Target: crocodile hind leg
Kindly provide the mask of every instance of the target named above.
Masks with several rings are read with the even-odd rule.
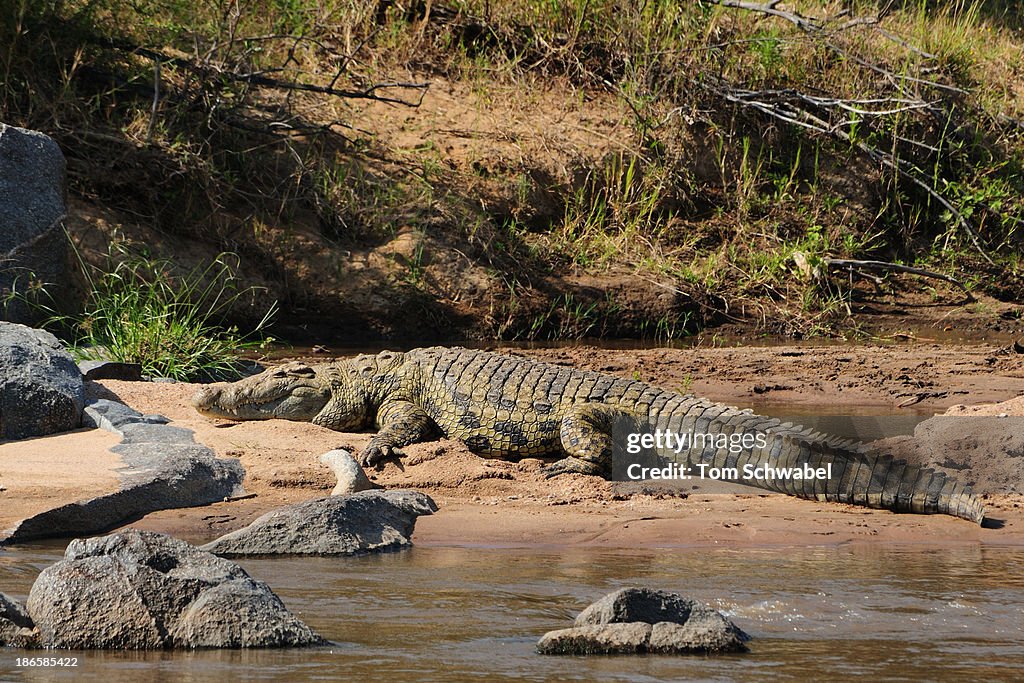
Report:
[[[411,402],[402,400],[391,400],[381,405],[377,415],[377,422],[381,428],[360,454],[358,460],[364,466],[374,465],[389,457],[397,457],[401,455],[399,448],[406,445],[429,439],[438,432],[436,425],[423,409]]]
[[[562,420],[560,430],[561,445],[568,457],[557,461],[544,469],[544,474],[549,478],[567,473],[575,473],[593,475],[610,475],[612,467],[613,423],[623,414],[614,408],[601,404],[580,404],[572,407]]]

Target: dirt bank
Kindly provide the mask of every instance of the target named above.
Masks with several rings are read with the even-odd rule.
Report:
[[[951,517],[904,515],[761,493],[711,494],[699,489],[683,494],[653,490],[628,493],[601,479],[573,475],[547,480],[540,473],[541,461],[507,462],[477,458],[456,441],[439,441],[410,446],[401,465],[391,464],[369,474],[386,487],[417,487],[432,494],[442,509],[435,517],[420,519],[415,540],[423,544],[657,546],[737,544],[829,544],[851,542],[1024,543],[1024,496],[1003,493],[986,496],[989,516],[1000,521],[1001,529],[983,528]],[[997,348],[911,344],[894,346],[799,346],[623,351],[579,347],[515,352],[537,358],[655,382],[669,388],[684,389],[735,405],[763,408],[784,403],[811,412],[823,406],[837,414],[866,411],[940,413],[951,406],[1012,399],[1024,393],[1024,360]],[[329,493],[335,482],[332,473],[317,461],[322,452],[342,445],[356,452],[370,439],[368,434],[337,433],[310,424],[279,421],[230,423],[210,421],[198,415],[189,404],[194,385],[104,381],[90,386],[92,393],[112,395],[140,411],[164,413],[223,456],[240,458],[248,473],[246,487],[256,497],[197,509],[164,511],[147,516],[134,526],[170,532],[199,542],[239,527],[271,507]]]

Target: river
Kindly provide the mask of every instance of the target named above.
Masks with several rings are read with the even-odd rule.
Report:
[[[127,653],[109,652],[60,653],[80,658],[77,669],[51,670],[17,668],[15,650],[0,651],[0,680],[151,681],[313,681],[338,680],[449,681],[518,680],[549,681],[796,680],[868,678],[880,680],[1015,680],[1024,672],[1024,548],[979,546],[934,547],[853,545],[845,546],[620,550],[419,546],[404,553],[356,558],[261,559],[241,562],[251,574],[267,582],[296,614],[334,643],[330,647],[298,650]],[[569,626],[576,613],[600,595],[631,584],[677,591],[723,610],[753,637],[750,654],[709,657],[552,657],[535,654],[534,643],[546,631]],[[60,546],[47,545],[0,550],[0,583],[8,593],[24,599],[38,570],[59,558]]]

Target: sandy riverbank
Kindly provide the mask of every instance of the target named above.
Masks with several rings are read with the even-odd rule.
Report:
[[[547,481],[539,473],[540,461],[513,463],[477,458],[456,442],[442,441],[410,446],[402,465],[389,464],[370,476],[385,487],[422,487],[442,506],[438,515],[420,519],[415,538],[418,543],[514,546],[545,545],[584,545],[610,547],[694,546],[731,544],[778,545],[834,544],[851,542],[1024,544],[1024,495],[1000,491],[985,500],[990,514],[1002,528],[985,528],[946,516],[905,515],[759,493],[709,494],[699,489],[684,495],[654,492],[626,495],[614,485],[592,477],[566,476]],[[574,348],[521,352],[532,357],[639,378],[736,405],[758,408],[776,402],[813,412],[818,405],[834,412],[943,412],[951,406],[998,402],[1024,394],[1024,363],[1020,356],[989,347],[916,345],[791,347],[623,351]],[[191,540],[205,540],[244,525],[263,512],[279,505],[329,493],[335,482],[332,472],[317,461],[322,452],[342,445],[358,452],[370,435],[337,433],[310,424],[279,421],[233,423],[209,421],[188,405],[194,386],[106,381],[90,386],[91,393],[116,398],[141,411],[163,413],[223,456],[240,458],[248,473],[246,488],[254,497],[200,508],[153,513],[133,526],[170,532]],[[1024,414],[1020,401],[1008,405]]]

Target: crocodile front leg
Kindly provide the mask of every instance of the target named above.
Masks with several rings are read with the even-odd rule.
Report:
[[[411,402],[402,400],[385,401],[380,407],[377,416],[379,430],[359,455],[359,462],[364,466],[374,465],[389,457],[396,457],[401,455],[399,448],[409,444],[429,439],[437,433],[437,427],[431,418],[418,406]]]
[[[609,475],[612,468],[612,430],[615,419],[623,414],[620,410],[601,404],[581,404],[572,407],[562,420],[560,431],[561,444],[568,457],[557,461],[544,469],[545,476],[549,478],[567,473],[575,473],[593,475]]]

